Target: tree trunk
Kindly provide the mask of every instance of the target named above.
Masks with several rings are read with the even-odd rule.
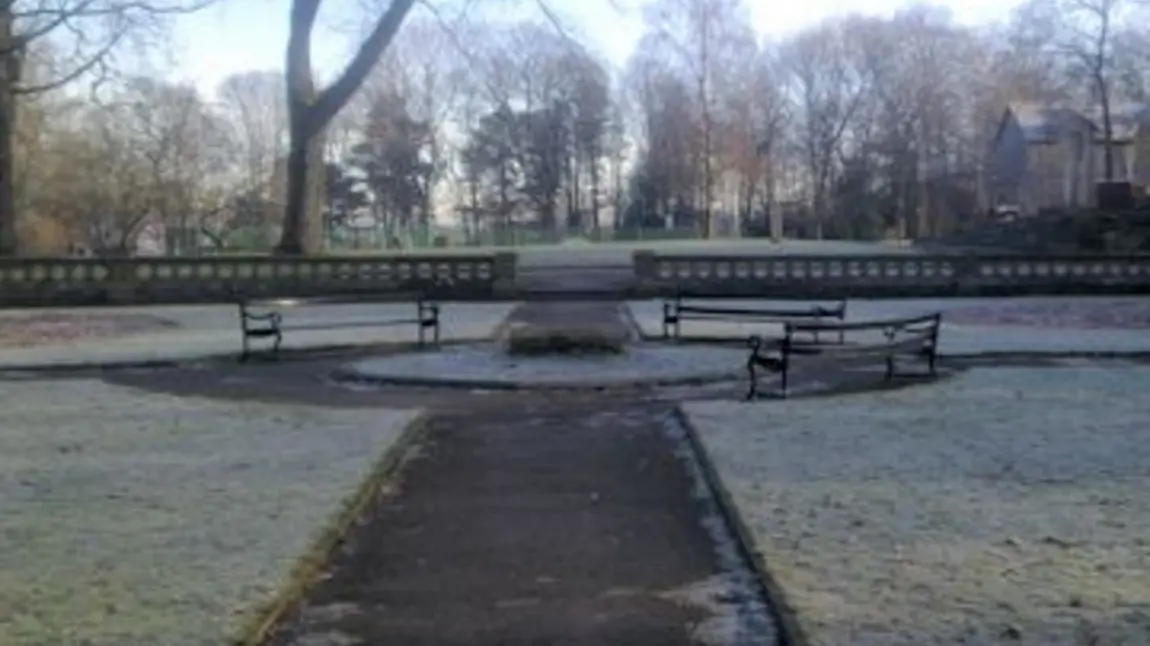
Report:
[[[286,255],[302,255],[316,250],[306,248],[305,241],[308,237],[307,227],[308,215],[307,211],[309,175],[308,171],[309,161],[309,140],[302,123],[292,123],[291,145],[287,162],[287,188],[284,223],[277,252]],[[303,122],[298,117],[293,121]]]
[[[589,169],[590,175],[590,198],[591,220],[592,230],[596,241],[600,240],[600,211],[599,207],[600,191],[600,180],[599,163],[600,157],[597,150],[591,156]]]
[[[10,6],[0,10],[0,50],[3,64],[0,70],[0,256],[14,256],[18,254],[17,221],[14,174],[13,141],[16,133],[17,105],[14,88],[19,81],[21,66],[21,51],[14,49],[14,18]]]
[[[1099,91],[1103,123],[1104,153],[1104,177],[1107,182],[1111,182],[1115,180],[1113,128],[1108,89],[1106,81],[1102,73],[1097,71],[1096,80]]]
[[[767,166],[766,187],[766,211],[768,215],[770,236],[773,243],[780,243],[783,237],[785,224],[783,217],[782,211],[776,203],[776,194],[775,190],[776,180],[776,169],[773,159],[768,159]]]
[[[384,52],[416,0],[394,0],[375,24],[374,28],[337,79],[322,92],[316,92],[311,62],[311,33],[319,10],[320,0],[293,0],[290,15],[290,30],[285,69],[291,140],[288,163],[288,186],[281,239],[276,251],[285,255],[298,255],[314,253],[322,249],[321,229],[318,225],[322,202],[323,132],[335,116],[347,103]]]

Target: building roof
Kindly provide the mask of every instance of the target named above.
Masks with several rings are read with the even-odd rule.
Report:
[[[1081,115],[1072,109],[1029,102],[1017,102],[1008,104],[1004,120],[1012,115],[1018,124],[1027,142],[1039,143],[1048,142],[1056,140],[1073,119],[1083,119]]]
[[[1079,109],[1028,102],[1009,103],[1002,121],[1012,116],[1018,124],[1026,140],[1032,143],[1048,143],[1058,138],[1060,134],[1076,120],[1084,122],[1097,133],[1096,137],[1100,140],[1103,128],[1102,108]],[[1112,140],[1119,143],[1131,141],[1137,133],[1140,127],[1150,121],[1150,106],[1143,103],[1127,102],[1113,105],[1110,109]]]
[[[1140,127],[1150,119],[1150,108],[1146,104],[1128,102],[1112,105],[1110,111],[1112,140],[1116,142],[1131,142],[1137,134]],[[1103,115],[1100,107],[1082,111],[1084,117],[1094,126],[1098,133],[1098,139],[1101,140],[1104,128]]]

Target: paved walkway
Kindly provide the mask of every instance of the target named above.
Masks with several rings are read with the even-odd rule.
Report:
[[[675,599],[722,572],[690,491],[693,484],[676,458],[662,429],[667,410],[638,406],[605,409],[594,402],[562,405],[536,400],[481,414],[443,415],[435,418],[422,458],[410,465],[403,476],[402,495],[380,505],[360,528],[302,609],[271,642],[277,646],[334,643],[503,646],[523,644],[672,646],[697,644],[691,629],[711,617],[711,609]]]
[[[427,442],[403,476],[401,496],[382,502],[366,520],[301,610],[272,641],[279,646],[301,646],[338,636],[340,643],[427,645],[464,644],[502,646],[514,644],[684,646],[700,643],[698,629],[720,612],[738,619],[741,605],[756,600],[734,597],[727,601],[698,595],[733,566],[721,562],[689,476],[667,431],[673,415],[669,403],[570,395],[561,399],[523,395],[497,407],[435,415]],[[548,304],[521,305],[509,318],[545,327],[568,326],[574,321],[619,333],[627,326],[614,303]],[[773,635],[761,632],[750,644],[770,644]]]

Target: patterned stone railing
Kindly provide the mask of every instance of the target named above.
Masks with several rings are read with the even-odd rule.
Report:
[[[922,254],[831,256],[725,256],[636,252],[633,259],[641,292],[666,293],[679,289],[717,297],[747,297],[768,294],[783,298],[822,296],[959,296],[1029,294],[1150,293],[1150,256],[1106,256],[942,255]]]
[[[0,306],[214,302],[230,301],[240,294],[252,296],[303,296],[362,291],[380,294],[399,294],[436,285],[433,290],[438,297],[465,300],[488,300],[501,285],[514,282],[515,253],[482,254],[448,253],[419,255],[294,258],[263,256],[184,258],[0,258]]]

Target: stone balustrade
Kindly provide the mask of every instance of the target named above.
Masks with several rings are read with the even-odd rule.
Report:
[[[0,305],[12,306],[208,302],[227,302],[239,294],[251,296],[304,296],[361,291],[379,294],[399,294],[436,284],[432,291],[442,299],[477,300],[491,299],[496,289],[515,280],[515,253],[445,253],[441,254],[297,258],[266,256],[228,256],[187,258],[0,258]]]
[[[634,264],[641,291],[648,293],[681,289],[719,297],[747,297],[768,294],[782,298],[824,296],[838,297],[1019,295],[1036,294],[1150,293],[1150,256],[1064,256],[941,254],[790,256],[713,255],[640,251],[634,254]]]

